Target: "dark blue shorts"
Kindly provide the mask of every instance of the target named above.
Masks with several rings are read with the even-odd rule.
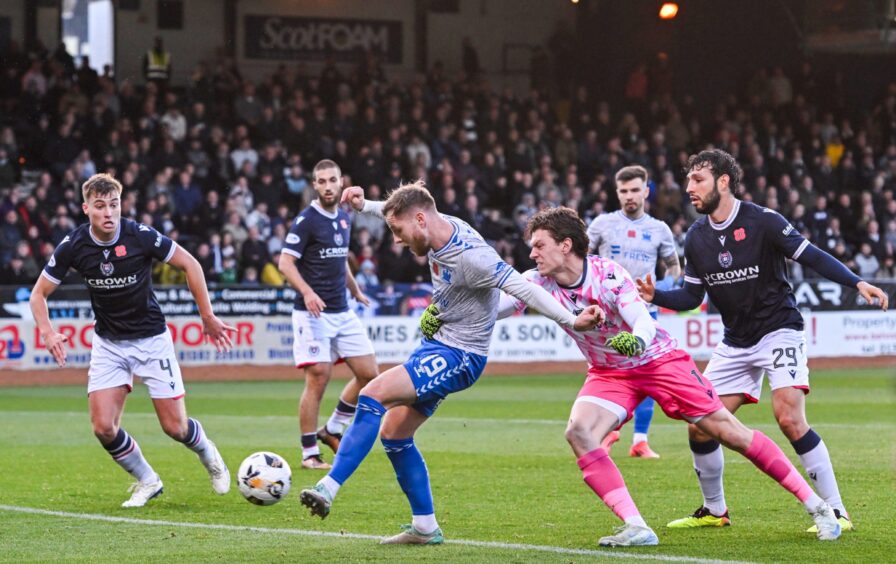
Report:
[[[487,357],[461,350],[430,339],[423,339],[420,345],[403,365],[411,378],[417,394],[417,401],[412,406],[427,417],[432,416],[443,399],[449,394],[463,390],[471,386],[477,381],[485,366]]]

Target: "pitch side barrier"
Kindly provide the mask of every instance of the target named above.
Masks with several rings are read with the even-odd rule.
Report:
[[[157,296],[167,317],[180,361],[183,365],[270,364],[292,365],[292,338],[290,316],[294,291],[284,288],[215,288],[211,290],[215,310],[237,328],[232,352],[219,353],[205,341],[193,301],[186,287],[158,288]],[[865,303],[857,293],[830,282],[800,282],[794,290],[804,315],[810,357],[866,357],[896,355],[896,312],[883,312]],[[403,362],[421,339],[416,320],[431,300],[431,287],[425,284],[389,286],[367,290],[374,308],[357,307],[381,363]],[[581,361],[581,354],[570,338],[553,322],[537,315],[521,315],[498,322],[490,348],[489,360],[501,362]],[[41,342],[28,309],[29,288],[0,287],[0,368],[29,370],[55,367],[53,359]],[[84,287],[62,285],[48,301],[56,329],[69,337],[68,366],[85,368],[89,361],[93,330],[92,310]],[[661,312],[660,321],[685,350],[698,359],[707,359],[724,334],[720,316],[708,310],[683,313]],[[896,298],[896,281],[875,282],[889,293],[891,302]]]

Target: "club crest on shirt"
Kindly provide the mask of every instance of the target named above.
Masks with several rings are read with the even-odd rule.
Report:
[[[320,350],[319,346],[315,345],[311,345],[308,350],[310,355],[315,356],[319,354]]]
[[[104,262],[100,264],[100,269],[102,274],[107,277],[112,275],[114,271],[114,265],[110,262]]]
[[[724,268],[728,268],[733,264],[733,258],[732,253],[726,250],[719,253],[718,258],[719,264]]]
[[[344,242],[344,239],[341,233],[337,232],[335,233],[334,234],[334,241],[335,245],[340,246],[342,246]]]
[[[642,238],[645,242],[646,241],[650,242],[652,237],[650,232],[644,231],[646,232],[642,232]]]

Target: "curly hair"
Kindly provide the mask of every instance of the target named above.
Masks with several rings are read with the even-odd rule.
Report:
[[[696,169],[703,169],[708,167],[715,180],[718,180],[721,176],[726,175],[729,177],[729,185],[732,191],[740,184],[742,178],[743,172],[733,156],[723,150],[717,149],[708,149],[689,157],[686,169],[686,174]]]
[[[568,238],[572,241],[572,252],[583,259],[587,255],[589,243],[585,224],[575,211],[567,207],[557,207],[539,211],[530,218],[527,224],[526,232],[529,237],[537,230],[544,230],[549,232],[554,240],[559,243]]]

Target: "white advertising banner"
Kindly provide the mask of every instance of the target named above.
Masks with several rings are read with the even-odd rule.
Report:
[[[245,364],[292,364],[292,331],[290,318],[283,316],[258,317],[229,320],[237,329],[232,352],[219,353],[203,339],[201,322],[191,318],[169,318],[169,324],[180,363],[184,365]],[[896,355],[896,313],[876,311],[841,311],[805,314],[809,357],[838,357]],[[493,335],[489,357],[490,361],[511,362],[575,361],[584,359],[571,340],[554,322],[539,316],[521,316],[500,321]],[[39,369],[56,367],[55,362],[41,342],[33,323],[25,320],[10,320],[0,326],[0,369]],[[403,362],[420,341],[416,319],[405,317],[371,317],[363,320],[381,363],[390,364]],[[679,341],[679,346],[698,359],[708,359],[714,347],[723,337],[723,326],[719,315],[700,315],[688,316],[669,315],[661,317],[661,323]],[[93,327],[91,320],[54,320],[56,330],[68,337],[67,367],[86,367],[89,361]]]

